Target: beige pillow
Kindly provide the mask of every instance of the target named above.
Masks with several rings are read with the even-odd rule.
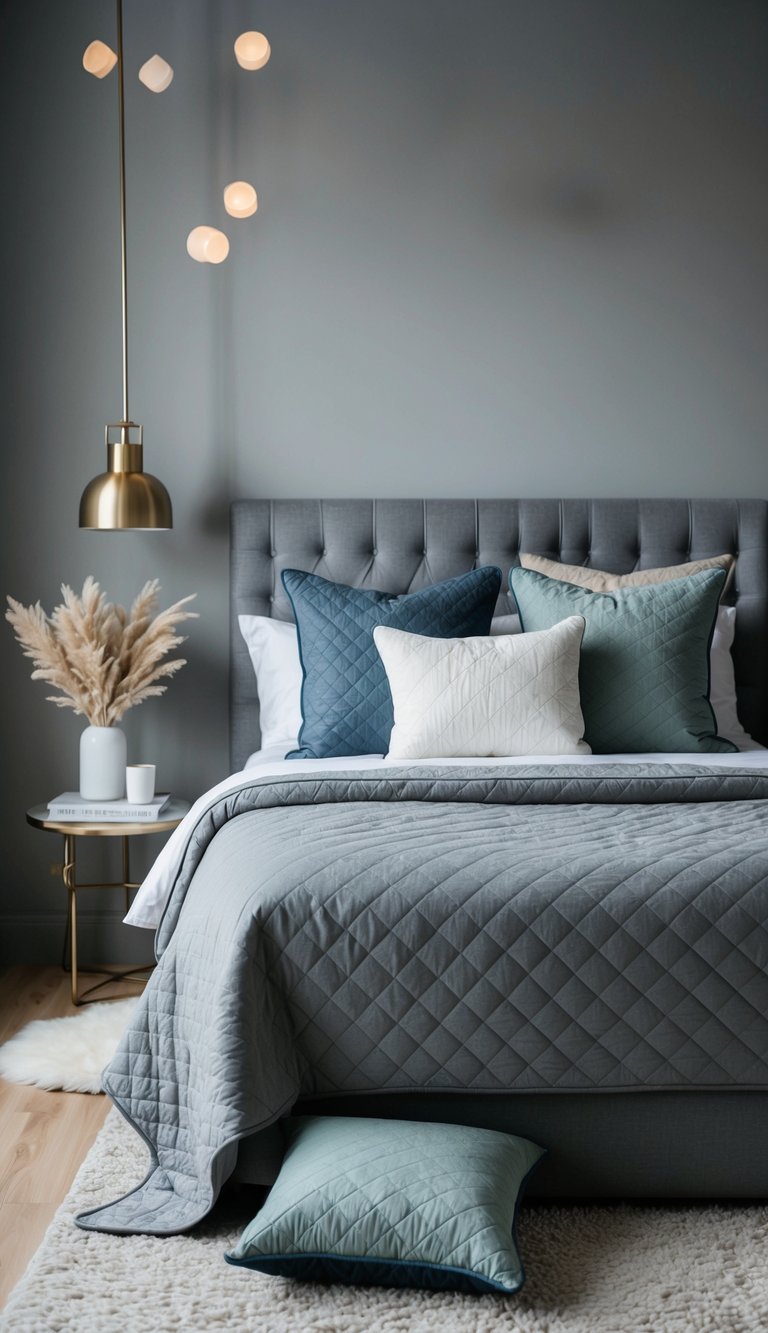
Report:
[[[521,566],[552,578],[597,592],[604,593],[625,587],[649,586],[679,579],[707,570],[721,568],[726,571],[726,579],[722,589],[724,594],[732,576],[735,562],[733,555],[727,554],[667,567],[637,570],[621,575],[587,567],[563,563],[530,553],[521,553],[519,557]]]

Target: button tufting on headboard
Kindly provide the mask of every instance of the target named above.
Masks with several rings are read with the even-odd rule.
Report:
[[[285,621],[292,615],[279,575],[287,567],[316,570],[329,579],[396,593],[411,591],[471,569],[475,563],[500,565],[505,578],[498,605],[498,613],[509,613],[505,577],[522,550],[622,573],[731,552],[739,562],[730,595],[740,606],[734,651],[741,718],[748,731],[768,743],[768,505],[762,500],[555,500],[413,500],[242,500],[232,505],[230,734],[233,767],[239,767],[258,745],[258,703],[252,668],[236,622],[239,613],[270,615]]]

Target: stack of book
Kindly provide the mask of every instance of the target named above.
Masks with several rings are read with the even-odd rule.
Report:
[[[151,801],[144,804],[133,804],[124,799],[97,802],[83,798],[78,792],[65,792],[50,801],[48,807],[48,819],[57,822],[89,822],[128,823],[157,821],[170,798],[168,793],[159,793]]]

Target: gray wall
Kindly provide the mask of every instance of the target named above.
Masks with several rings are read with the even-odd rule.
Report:
[[[190,630],[188,665],[162,700],[146,704],[127,719],[132,755],[158,761],[160,781],[191,797],[227,771],[227,505],[235,495],[765,495],[766,355],[768,10],[755,0],[480,0],[475,5],[429,0],[126,0],[132,411],[146,427],[146,462],[173,491],[176,529],[159,535],[79,533],[79,491],[102,466],[102,425],[120,414],[115,76],[98,83],[79,64],[88,40],[114,37],[110,0],[10,0],[0,10],[2,153],[2,589],[51,608],[62,580],[77,584],[91,572],[121,601],[156,574],[168,600],[196,590],[201,618]],[[7,628],[0,635],[3,692],[2,954],[15,961],[57,957],[64,893],[51,872],[59,840],[24,826],[24,807],[75,783],[79,720],[46,704]],[[148,946],[148,937],[120,926],[114,902],[85,917],[87,947],[116,958]],[[184,253],[187,230],[202,221],[226,226],[233,248],[223,267],[197,266]],[[268,32],[275,54],[264,72],[247,76],[230,55],[235,34],[254,25]],[[255,181],[262,205],[256,219],[230,223],[219,202],[221,187],[237,176]],[[156,50],[172,61],[177,77],[162,97],[145,92],[133,73]],[[83,872],[103,869],[93,846]]]

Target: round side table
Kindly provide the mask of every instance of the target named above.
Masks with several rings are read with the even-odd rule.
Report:
[[[79,890],[124,889],[126,912],[130,906],[132,891],[141,886],[130,878],[130,838],[168,832],[176,828],[189,810],[189,802],[172,797],[157,820],[128,823],[59,821],[48,819],[48,805],[32,806],[26,813],[27,822],[34,827],[61,834],[64,840],[62,871],[62,881],[68,892],[68,913],[62,960],[62,966],[71,973],[71,993],[73,1005],[78,1006],[89,1001],[97,991],[117,979],[131,979],[139,972],[148,973],[155,964],[123,969],[113,969],[103,966],[81,969],[105,975],[103,980],[78,994],[77,894]],[[121,838],[123,879],[117,881],[78,883],[76,872],[76,848],[77,838],[96,837]],[[67,942],[69,946],[69,966],[67,966]]]

